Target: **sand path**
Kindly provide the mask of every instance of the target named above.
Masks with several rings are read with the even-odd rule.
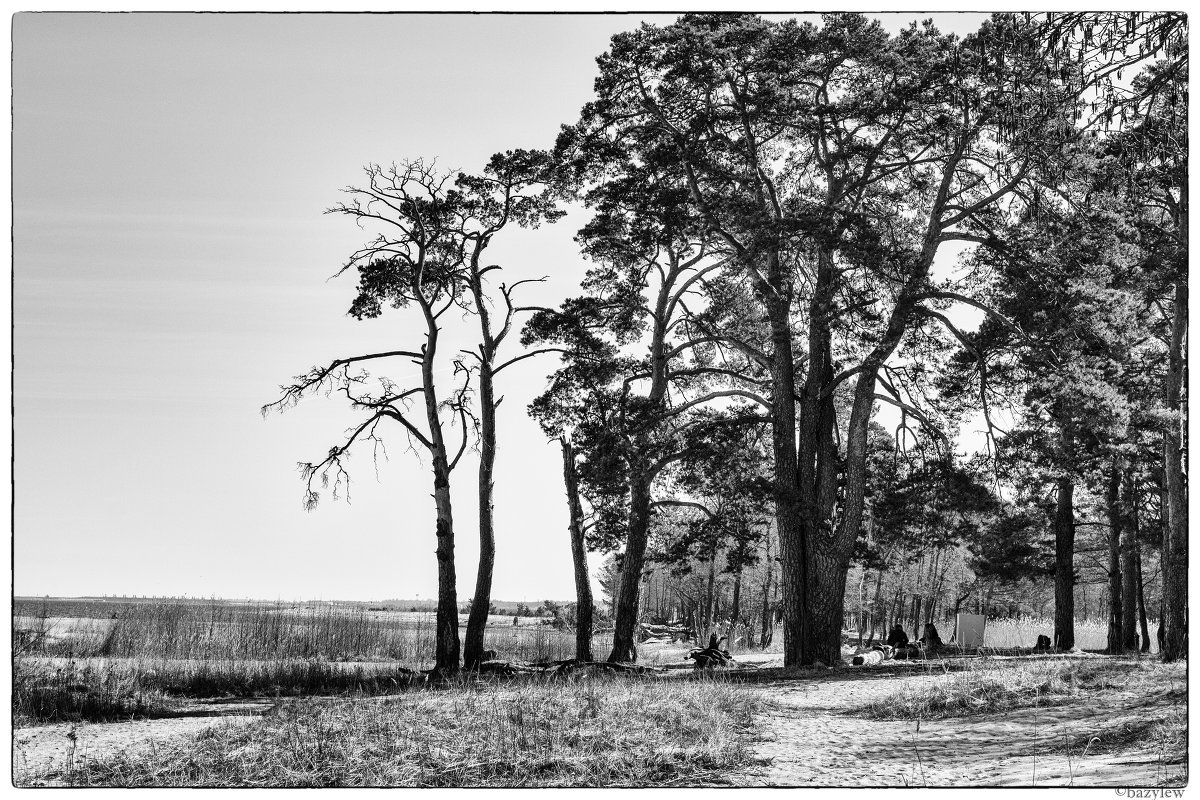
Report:
[[[246,724],[258,717],[273,705],[271,701],[253,700],[249,701],[198,702],[180,709],[178,716],[164,718],[106,723],[59,723],[14,729],[13,734],[13,783],[18,786],[43,786],[64,785],[62,777],[87,759],[106,761],[121,752],[153,747],[169,740],[195,733],[209,727]]]
[[[758,757],[769,762],[765,768],[732,778],[736,786],[1155,786],[1182,773],[1181,765],[1161,765],[1157,754],[1146,749],[1080,757],[1091,738],[1123,722],[1133,721],[1148,709],[1179,702],[1163,694],[1148,698],[1125,693],[1105,694],[1103,704],[1083,702],[1054,708],[1028,709],[978,716],[916,722],[866,720],[846,713],[851,709],[896,690],[896,674],[875,676],[866,670],[764,685],[774,705],[757,721],[764,740],[755,748]],[[900,680],[941,681],[945,676],[913,674]]]

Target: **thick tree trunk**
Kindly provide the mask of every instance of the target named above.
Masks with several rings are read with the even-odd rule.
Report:
[[[1120,560],[1120,549],[1122,529],[1122,515],[1119,500],[1119,492],[1121,481],[1121,472],[1120,459],[1116,458],[1110,467],[1105,494],[1105,508],[1109,526],[1108,533],[1108,582],[1109,604],[1107,639],[1107,653],[1118,654],[1124,651],[1123,620],[1122,579]]]
[[[809,305],[807,348],[809,361],[801,395],[797,445],[797,472],[800,525],[799,529],[803,552],[801,602],[806,614],[800,634],[801,645],[798,664],[809,665],[818,661],[833,665],[840,657],[840,636],[843,617],[845,580],[849,561],[843,558],[834,541],[833,516],[837,493],[838,454],[835,439],[835,423],[832,393],[825,390],[833,383],[830,318],[838,279],[832,253],[823,247],[818,253],[815,285]],[[836,597],[825,595],[839,586]],[[821,569],[822,575],[811,574],[813,569]]]
[[[772,386],[771,410],[774,471],[773,487],[780,552],[781,601],[783,610],[784,667],[793,667],[802,663],[806,611],[804,601],[805,593],[806,533],[801,519],[796,441],[795,368],[792,344],[789,305],[786,299],[764,297],[764,302],[770,318],[772,350],[771,356]]]
[[[1054,646],[1061,651],[1074,649],[1074,586],[1075,582],[1073,561],[1074,551],[1074,506],[1073,502],[1074,484],[1070,477],[1064,476],[1057,479],[1057,496],[1054,520],[1055,544],[1055,615]]]
[[[608,658],[609,662],[637,661],[635,634],[638,619],[640,586],[648,538],[651,496],[650,491],[650,477],[640,472],[634,472],[630,480],[630,512],[626,546],[622,562],[622,573],[617,604],[613,648]]]
[[[1137,555],[1140,521],[1136,490],[1134,483],[1134,468],[1131,464],[1123,477],[1122,500],[1122,530],[1121,545],[1122,645],[1124,650],[1137,650],[1137,624],[1138,592],[1137,580],[1138,560]]]
[[[478,474],[478,514],[480,549],[475,590],[467,627],[464,648],[464,664],[468,669],[476,667],[482,658],[486,625],[491,604],[490,600],[495,559],[494,518],[494,468],[496,453],[496,428],[493,378],[490,364],[485,361],[481,366],[479,379],[480,437],[480,460]]]
[[[564,480],[568,502],[569,516],[569,525],[577,600],[576,660],[592,662],[591,642],[593,626],[593,601],[587,565],[583,526],[583,511],[578,488],[578,475],[573,447],[569,439],[563,436],[560,440],[563,458]]]
[[[813,657],[811,663],[819,662],[829,666],[839,665],[841,658],[841,640],[845,586],[847,574],[844,564],[835,554],[812,548],[807,572],[809,580],[806,595],[806,600],[810,613],[807,629],[806,651]]]
[[[1183,435],[1186,413],[1182,400],[1186,379],[1186,340],[1189,298],[1187,282],[1185,277],[1176,282],[1166,387],[1166,407],[1175,416],[1168,421],[1163,437],[1165,480],[1169,504],[1168,526],[1164,540],[1162,563],[1163,583],[1163,640],[1162,660],[1170,662],[1186,656],[1187,616],[1187,595],[1188,521],[1186,477],[1184,469],[1184,442]]]

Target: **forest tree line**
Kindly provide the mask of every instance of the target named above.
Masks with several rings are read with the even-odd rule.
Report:
[[[1073,648],[1080,566],[1098,553],[1109,602],[1109,652],[1131,648],[1147,609],[1161,624],[1161,656],[1170,661],[1186,653],[1187,31],[1183,13],[996,14],[969,36],[944,35],[931,23],[914,23],[894,36],[864,14],[825,14],[819,24],[732,14],[693,14],[616,35],[598,61],[593,97],[548,149],[499,152],[480,174],[449,174],[421,158],[366,168],[364,181],[329,211],[349,217],[373,235],[341,268],[358,279],[351,315],[406,314],[421,322],[424,336],[377,352],[341,356],[296,377],[265,410],[286,408],[317,391],[341,394],[359,417],[345,439],[302,469],[308,506],[349,479],[344,458],[351,447],[397,430],[428,460],[437,516],[437,669],[448,674],[482,659],[496,544],[493,487],[497,449],[510,444],[495,416],[508,366],[529,358],[558,362],[528,411],[560,445],[577,590],[578,658],[590,660],[593,613],[587,553],[614,554],[612,662],[636,659],[636,627],[673,574],[676,609],[702,601],[708,627],[719,601],[732,619],[780,614],[785,666],[838,662],[851,572],[881,598],[893,591],[888,620],[943,614],[952,584],[958,605],[985,602],[987,587],[1053,581],[1054,646]],[[512,228],[553,224],[580,207],[588,216],[576,237],[586,268],[579,293],[550,308],[522,304],[522,284],[489,259],[488,247]],[[479,564],[465,638],[460,644],[451,480],[471,444],[478,449]],[[450,352],[440,339],[450,323],[472,326],[475,348]],[[963,432],[984,427],[979,453],[959,451]],[[409,383],[387,377],[391,363],[420,367]],[[731,594],[716,600],[718,575]]]

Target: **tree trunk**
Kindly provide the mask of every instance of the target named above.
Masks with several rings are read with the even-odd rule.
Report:
[[[868,645],[873,641],[877,625],[877,621],[881,610],[880,604],[883,580],[885,571],[881,569],[877,571],[877,583],[873,601],[871,606],[870,621],[870,631],[868,635]]]
[[[591,642],[593,626],[593,601],[587,565],[583,526],[583,511],[578,488],[578,476],[573,446],[568,438],[562,437],[560,441],[563,456],[564,478],[569,510],[569,525],[577,600],[576,660],[592,662]]]
[[[1119,492],[1121,481],[1121,467],[1119,458],[1115,458],[1109,469],[1105,495],[1105,508],[1109,526],[1108,535],[1108,583],[1109,605],[1107,640],[1107,653],[1118,654],[1124,651],[1123,621],[1122,578],[1120,563],[1120,549],[1122,529],[1122,514],[1119,505]]]
[[[771,642],[773,631],[773,615],[771,611],[771,590],[773,561],[770,555],[770,550],[768,544],[766,560],[766,573],[763,588],[763,594],[760,644],[764,650]]]
[[[1074,649],[1074,586],[1075,582],[1073,562],[1074,550],[1074,508],[1073,501],[1074,483],[1070,477],[1062,476],[1057,479],[1057,497],[1054,521],[1055,541],[1055,615],[1054,646],[1061,651]]]
[[[800,506],[796,441],[795,367],[792,345],[789,302],[764,296],[764,302],[770,318],[772,349],[772,400],[771,405],[772,449],[775,468],[773,486],[781,564],[781,580],[783,616],[783,659],[785,668],[802,664],[806,611],[805,607],[806,531],[802,525]]]
[[[1137,591],[1138,610],[1142,640],[1140,648],[1141,652],[1148,653],[1151,649],[1151,642],[1149,633],[1144,591],[1142,567],[1140,553],[1140,543],[1135,541],[1134,557],[1135,561],[1135,572]]]
[[[444,454],[434,454],[434,495],[437,512],[436,520],[438,575],[439,590],[436,619],[435,669],[444,675],[456,674],[459,668],[460,645],[458,625],[458,609],[454,552],[454,539],[448,465]]]
[[[828,666],[835,666],[841,663],[841,642],[844,596],[847,573],[840,560],[834,555],[812,547],[808,569],[809,584],[806,599],[810,612],[807,629],[808,635],[806,646],[808,652],[812,657],[812,663],[820,662]]]
[[[1187,598],[1188,519],[1183,430],[1186,423],[1186,410],[1181,399],[1186,382],[1186,357],[1185,353],[1189,297],[1186,276],[1176,282],[1166,387],[1166,406],[1173,416],[1167,423],[1163,437],[1165,479],[1169,504],[1168,526],[1164,540],[1162,564],[1163,582],[1163,641],[1162,660],[1170,662],[1186,656]],[[1187,222],[1185,218],[1182,222],[1185,244]]]
[[[740,615],[741,611],[740,604],[742,569],[739,565],[735,573],[730,610],[730,620],[731,620],[728,645],[731,649],[735,642],[737,629],[740,623]]]
[[[714,553],[709,560],[709,568],[708,572],[705,596],[705,606],[703,628],[701,632],[701,641],[707,641],[712,632],[714,607],[714,592],[715,572],[716,554]]]
[[[640,585],[648,538],[650,510],[650,477],[642,472],[634,472],[630,480],[630,513],[626,547],[622,561],[622,574],[617,605],[613,645],[608,661],[615,663],[637,660],[635,633],[638,618]]]
[[[475,590],[464,642],[464,665],[469,669],[476,667],[482,659],[485,631],[491,604],[490,600],[495,559],[494,514],[494,468],[496,453],[496,428],[493,378],[490,363],[485,360],[481,365],[479,377],[480,444],[480,459],[478,473],[478,516],[480,549]]]
[[[1137,611],[1138,605],[1137,590],[1137,554],[1140,523],[1137,496],[1134,481],[1134,469],[1132,464],[1126,470],[1123,480],[1122,503],[1121,569],[1122,573],[1121,591],[1122,599],[1122,645],[1125,650],[1133,651],[1137,649]]]

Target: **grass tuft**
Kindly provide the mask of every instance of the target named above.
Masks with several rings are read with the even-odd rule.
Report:
[[[384,699],[289,701],[253,725],[211,729],[168,746],[118,755],[102,763],[88,762],[65,778],[75,785],[136,786],[417,786],[658,786],[726,783],[725,773],[752,763],[747,734],[759,700],[751,690],[717,681],[665,684],[625,677],[603,677],[572,683],[537,681],[501,688],[462,683],[441,691],[421,691]]]

